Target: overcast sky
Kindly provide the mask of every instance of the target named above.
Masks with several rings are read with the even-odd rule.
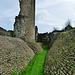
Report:
[[[69,19],[71,19],[72,25],[73,26],[75,26],[74,22],[75,20],[75,0],[36,0],[36,24],[34,24],[38,26],[40,34],[41,33],[46,32],[50,32],[52,31],[54,27],[58,29],[62,29],[65,25],[65,22]],[[19,4],[18,0],[0,0],[0,27],[4,27],[2,28],[9,30],[13,30],[13,25],[15,20],[15,16],[17,16],[19,12]]]

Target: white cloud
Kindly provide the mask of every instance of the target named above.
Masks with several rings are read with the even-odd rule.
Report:
[[[38,2],[38,6],[36,7],[41,8],[46,8],[50,6],[57,5],[63,3],[71,1],[69,0],[42,0],[40,3],[40,0],[39,0],[35,2]]]
[[[10,0],[12,1],[8,0],[3,1],[5,0],[1,1],[0,2],[0,18],[1,16],[0,21],[0,27],[4,27],[2,28],[9,30],[9,29],[13,29],[14,19],[15,21],[15,16],[17,16],[19,12],[19,5],[18,0],[14,1],[16,0]]]
[[[59,29],[62,29],[65,25],[65,23],[68,19],[69,17],[72,21],[72,26],[75,26],[74,24],[75,16],[75,0],[40,0],[42,1],[38,0],[37,1],[37,3],[36,8],[37,6],[36,13],[36,25],[41,26],[42,25],[43,27],[43,24],[45,28],[46,26],[49,27],[55,27]]]
[[[3,18],[8,17],[12,17],[18,15],[18,9],[17,11],[13,9],[7,9],[7,11],[5,11],[1,12],[2,17],[5,17]]]
[[[36,25],[40,26],[41,27],[41,24],[43,27],[48,27],[49,29],[47,29],[46,31],[49,31],[52,30],[52,29],[49,28],[54,28],[55,27],[55,28],[62,29],[63,28],[63,24],[64,24],[63,20],[60,20],[59,18],[56,17],[52,14],[50,12],[49,13],[47,9],[43,9],[39,11],[36,16],[38,16],[36,17]],[[45,30],[44,31],[41,30],[41,31],[39,30],[39,32],[44,32]],[[60,21],[60,22],[59,22]],[[50,30],[49,29],[50,29]]]

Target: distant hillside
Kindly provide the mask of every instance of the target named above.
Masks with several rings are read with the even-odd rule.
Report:
[[[58,37],[52,45],[52,46],[46,57],[45,65],[44,70],[44,75],[75,75],[75,30],[70,30],[72,31],[62,32],[62,33],[58,35]]]
[[[22,40],[17,38],[12,38],[4,36],[0,36],[0,75],[1,73],[5,75],[7,75],[4,73],[8,73],[8,75],[12,75],[10,74],[12,73],[15,72],[13,73],[18,73],[24,69],[28,64],[30,60],[34,57],[34,53],[32,49]]]

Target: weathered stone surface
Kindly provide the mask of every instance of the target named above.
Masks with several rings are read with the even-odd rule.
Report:
[[[39,43],[35,43],[27,42],[27,44],[34,52],[35,53],[39,53],[43,51],[42,48],[41,44]]]
[[[13,31],[7,31],[4,29],[0,27],[0,35],[5,36],[13,36]]]
[[[30,60],[34,57],[34,53],[32,49],[22,40],[17,38],[13,38],[2,36],[0,36],[0,74],[3,73],[1,74],[7,75],[8,72],[8,75],[11,75],[11,73],[18,73],[24,69],[28,64]]]
[[[37,43],[38,39],[38,28],[39,27],[35,26],[35,40]]]
[[[60,34],[59,35],[58,37],[52,45],[52,46],[46,57],[46,60],[44,70],[44,75],[74,75],[75,73],[75,30],[71,30],[71,31],[64,32]]]
[[[18,17],[15,18],[14,31],[14,36],[17,37],[21,38],[26,41],[31,42],[35,42],[35,0],[20,0],[20,12],[18,16]]]
[[[39,33],[38,36],[38,42],[41,42],[46,43],[50,42],[51,37],[49,37],[49,33]]]

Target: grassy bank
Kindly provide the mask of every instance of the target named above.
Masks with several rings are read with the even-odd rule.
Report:
[[[36,53],[34,57],[29,64],[25,69],[26,70],[24,70],[20,73],[18,75],[42,75],[45,61],[46,53],[47,55],[48,49],[46,45],[43,49],[43,52],[39,53]],[[17,75],[18,74],[11,74],[13,75]]]

